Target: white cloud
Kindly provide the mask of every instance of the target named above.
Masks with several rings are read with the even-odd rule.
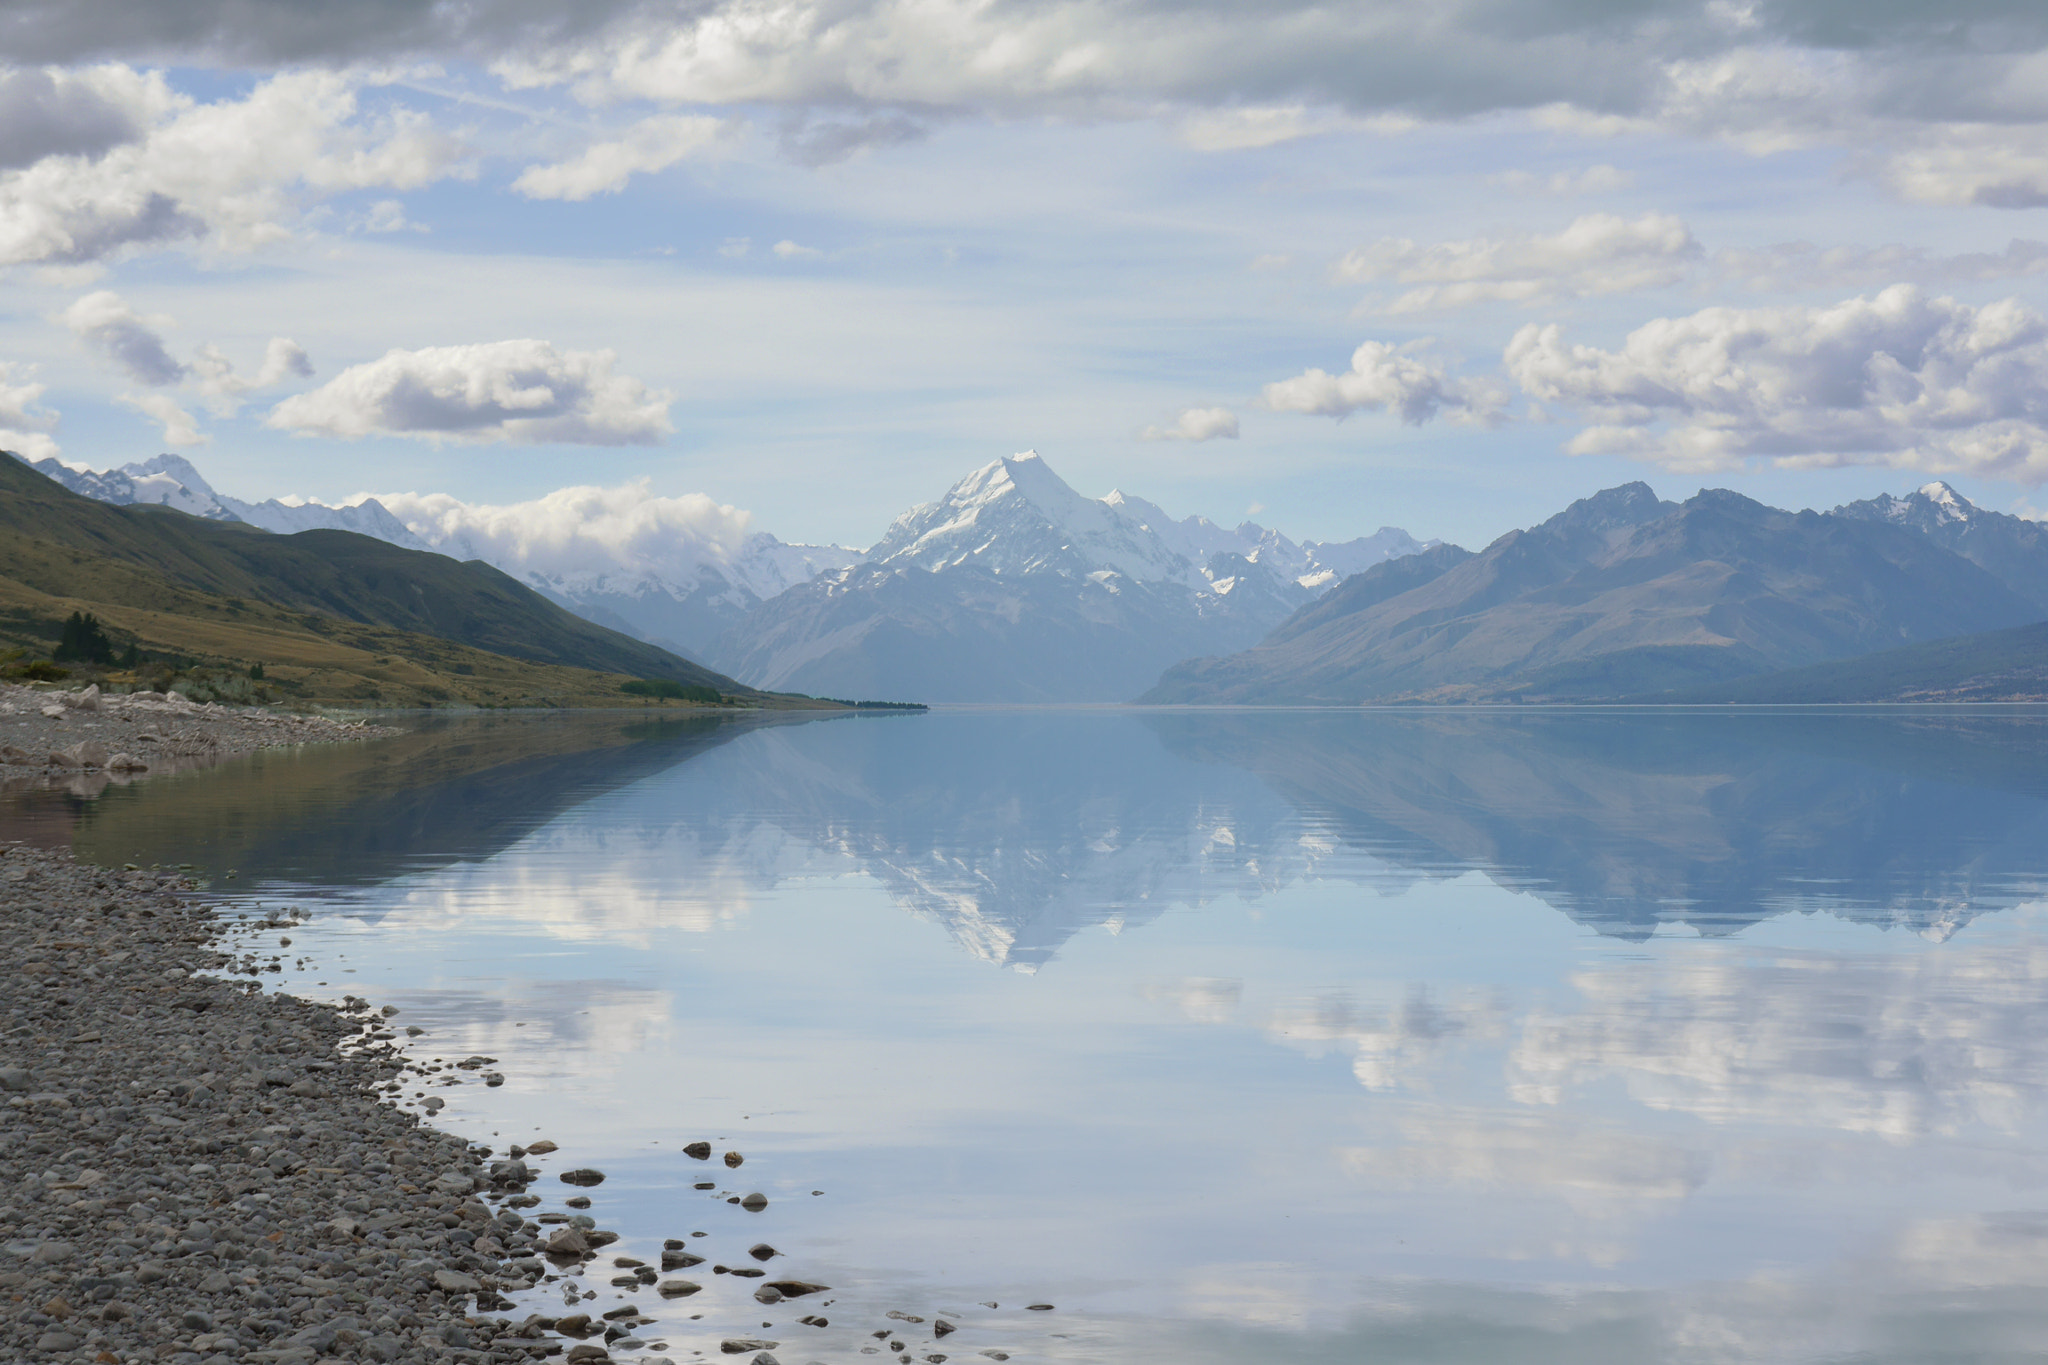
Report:
[[[1670,214],[1646,213],[1632,220],[1606,214],[1583,215],[1556,234],[1472,239],[1424,245],[1405,239],[1387,239],[1349,251],[1336,266],[1338,278],[1354,283],[1389,281],[1416,286],[1373,311],[1400,315],[1492,302],[1532,304],[1667,285],[1681,281],[1703,253],[1684,222]]]
[[[1184,144],[1198,151],[1217,152],[1255,149],[1329,132],[1365,129],[1381,133],[1396,133],[1415,127],[1415,119],[1384,116],[1366,121],[1333,110],[1313,110],[1303,104],[1280,106],[1256,106],[1198,110],[1183,116],[1176,131]]]
[[[1563,198],[1618,192],[1632,186],[1633,175],[1610,164],[1600,163],[1575,172],[1562,171],[1543,176],[1517,169],[1489,177],[1489,181],[1517,192]]]
[[[158,387],[175,384],[185,377],[187,368],[170,354],[158,329],[171,325],[170,319],[160,315],[145,317],[134,312],[122,297],[110,291],[100,291],[78,298],[61,317],[74,335],[100,351],[137,383]]]
[[[785,260],[804,259],[818,259],[823,257],[825,253],[819,249],[798,244],[792,240],[785,239],[774,244],[772,251],[776,256]]]
[[[717,249],[719,255],[731,259],[736,259],[746,256],[751,248],[751,239],[747,237],[727,237]]]
[[[334,193],[377,187],[415,188],[461,171],[464,148],[417,113],[401,108],[376,118],[360,117],[357,94],[365,78],[333,71],[290,71],[262,81],[243,98],[202,104],[168,90],[160,76],[103,68],[105,86],[125,98],[146,130],[95,155],[48,155],[0,175],[0,263],[79,264],[188,239],[220,250],[245,251],[288,236],[307,203]]]
[[[161,424],[163,443],[174,446],[191,446],[207,444],[211,438],[200,431],[193,416],[181,407],[173,397],[165,392],[137,395],[122,395],[117,401],[152,418]]]
[[[633,175],[658,172],[720,143],[732,125],[727,120],[708,116],[657,116],[637,122],[618,139],[594,143],[572,158],[555,164],[528,167],[513,183],[514,190],[530,198],[581,201],[602,193],[616,193],[625,187]]]
[[[426,228],[407,219],[403,203],[395,199],[386,199],[375,202],[361,220],[361,231],[373,233],[389,233],[402,231],[425,232]]]
[[[59,453],[59,447],[49,433],[55,429],[60,415],[39,402],[47,387],[31,379],[32,369],[0,360],[0,447],[34,459],[53,457]]]
[[[1405,424],[1420,425],[1445,412],[1455,420],[1494,424],[1502,419],[1507,394],[1493,381],[1452,376],[1443,361],[1426,353],[1427,341],[1399,345],[1367,340],[1353,353],[1350,370],[1334,375],[1313,367],[1300,376],[1264,385],[1259,403],[1272,411],[1344,418],[1357,411],[1392,410]]]
[[[189,365],[175,358],[159,329],[174,325],[168,316],[138,314],[122,297],[111,291],[98,291],[76,300],[61,317],[76,336],[101,352],[134,381],[160,389],[178,384],[198,391],[215,414],[228,417],[239,410],[244,395],[295,377],[309,377],[314,371],[302,347],[288,338],[272,338],[267,344],[263,364],[254,378],[239,376],[230,360],[213,344],[202,345]],[[164,422],[167,442],[182,446],[201,442],[192,418],[166,395],[142,399],[127,397],[119,400]]]
[[[1239,423],[1235,414],[1223,407],[1185,409],[1170,427],[1148,426],[1140,434],[1141,439],[1201,442],[1213,439],[1238,439]]]
[[[1827,307],[1748,310],[1713,307],[1685,317],[1659,319],[1634,330],[1616,352],[1565,343],[1559,326],[1526,326],[1504,353],[1508,370],[1532,399],[1579,410],[1593,423],[1567,445],[1573,453],[1619,454],[1682,470],[1720,470],[1758,458],[1782,467],[1868,465],[2001,477],[2034,484],[2048,479],[2048,322],[2013,299],[1975,308],[1903,285]]]
[[[1952,943],[1947,951],[1893,956],[1777,952],[1762,963],[1735,951],[1699,955],[1641,971],[1588,970],[1572,977],[1582,1003],[1577,1010],[1531,1013],[1510,1062],[1511,1093],[1524,1103],[1555,1105],[1588,1088],[1618,1085],[1651,1110],[1691,1114],[1715,1124],[1756,1123],[1873,1134],[1902,1142],[1979,1127],[2010,1134],[2028,1130],[2048,1105],[2048,1058],[2036,1044],[2048,1022],[2048,953],[2028,946],[1964,949]]]
[[[202,346],[190,368],[194,384],[216,410],[226,414],[238,409],[240,399],[250,392],[271,387],[293,378],[309,378],[314,372],[310,360],[298,343],[288,338],[274,337],[267,342],[263,362],[254,378],[246,378],[238,374],[227,357],[211,344]]]
[[[372,435],[396,435],[470,443],[622,445],[653,443],[672,429],[667,418],[670,396],[629,377],[613,374],[614,352],[559,351],[542,340],[510,340],[484,344],[390,351],[380,359],[350,367],[323,386],[280,402],[267,418],[267,425],[300,433],[350,438]]]
[[[1781,243],[1757,249],[1723,249],[1712,253],[1713,273],[1726,283],[1753,290],[1779,293],[1862,288],[1908,281],[1931,285],[1987,281],[2048,273],[2048,242],[2014,238],[2002,252],[1974,252],[1940,257],[1923,249],[1894,244],[1874,247],[1842,246],[1824,248],[1808,242]]]
[[[551,578],[595,574],[653,574],[670,582],[691,583],[699,565],[727,565],[739,555],[750,532],[751,515],[698,494],[675,497],[655,495],[646,480],[616,487],[579,486],[561,489],[535,500],[507,505],[471,504],[446,494],[378,494],[376,499],[430,545],[463,558],[481,558],[514,572],[538,572]]]
[[[1913,133],[1902,146],[1879,158],[1875,173],[1900,197],[1922,203],[2034,209],[2048,204],[2048,147],[2040,122],[2015,124],[1957,124]]]

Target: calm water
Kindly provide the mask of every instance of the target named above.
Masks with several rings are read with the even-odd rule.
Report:
[[[429,1057],[496,1056],[509,1084],[450,1088],[442,1125],[498,1145],[545,1136],[609,1175],[592,1210],[649,1261],[669,1235],[728,1265],[763,1238],[787,1253],[774,1271],[834,1286],[829,1297],[764,1310],[727,1276],[675,1305],[639,1296],[678,1362],[738,1332],[778,1341],[782,1363],[863,1361],[886,1311],[957,1313],[962,1331],[914,1356],[1006,1350],[1016,1362],[1983,1362],[2048,1357],[2048,716],[963,712],[773,724],[505,718],[439,726],[373,747],[274,755],[80,798],[16,794],[0,827],[107,861],[199,863],[222,895],[311,911],[288,988],[398,1004]],[[737,1173],[680,1155],[698,1137],[747,1155]],[[772,1204],[755,1216],[722,1201],[758,1189]]]

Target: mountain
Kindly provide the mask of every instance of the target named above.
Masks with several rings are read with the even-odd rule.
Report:
[[[371,537],[329,529],[282,535],[156,505],[115,506],[74,494],[17,459],[0,459],[0,575],[18,591],[50,599],[143,611],[168,619],[150,628],[175,632],[175,619],[212,621],[203,635],[243,617],[294,623],[316,635],[345,636],[356,626],[444,641],[527,663],[677,681],[745,695],[752,690],[683,658],[579,618],[488,565],[397,547]],[[154,647],[177,649],[177,642],[158,635]]]
[[[1256,647],[1231,656],[1193,660],[1170,669],[1142,700],[1159,703],[1572,700],[1614,698],[1689,687],[2035,620],[2043,613],[2030,597],[1918,529],[1882,516],[1783,512],[1725,490],[1706,490],[1680,506],[1661,501],[1647,485],[1635,482],[1582,500],[1535,528],[1507,533],[1477,555],[1438,551],[1376,566],[1281,625]]]
[[[26,462],[34,469],[80,495],[115,505],[154,505],[167,507],[209,520],[244,523],[282,534],[318,529],[342,530],[366,535],[412,550],[432,549],[374,498],[355,505],[332,507],[316,503],[287,503],[274,499],[255,505],[217,493],[188,461],[174,454],[161,454],[150,459],[105,472],[73,469],[52,458]]]
[[[1928,483],[1904,498],[1885,495],[1836,507],[1834,515],[1895,526],[1914,531],[1971,561],[2032,602],[2043,616],[2048,616],[2048,525],[1976,506],[1943,481]]]
[[[1772,705],[1962,703],[2048,703],[2048,621],[1997,631],[1959,636],[1715,685],[1630,698],[1637,703],[1693,705]]]
[[[473,533],[430,517],[410,525],[374,498],[337,506],[308,501],[250,503],[217,492],[189,461],[170,453],[103,472],[75,469],[49,457],[28,464],[75,493],[115,505],[164,505],[208,520],[244,523],[282,534],[321,529],[350,531],[409,549],[490,563],[585,619],[672,651],[698,658],[706,654],[758,603],[822,572],[859,561],[861,553],[838,546],[789,545],[763,532],[747,537],[729,558],[715,547],[672,539],[654,544],[637,543],[623,559],[599,568],[534,567]]]
[[[1335,573],[1310,550],[1251,524],[1230,533],[1197,517],[1176,522],[1154,505],[1118,492],[1093,500],[1071,489],[1036,453],[1026,452],[976,469],[937,500],[903,513],[861,562],[792,587],[750,611],[712,661],[761,687],[842,696],[914,696],[935,701],[1122,701],[1133,696],[1178,658],[1248,646],[1312,598]],[[1375,543],[1336,546],[1339,557],[1402,552],[1418,545],[1401,532],[1383,531]]]

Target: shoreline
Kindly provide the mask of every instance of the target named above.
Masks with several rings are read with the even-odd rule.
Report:
[[[523,1216],[543,1149],[502,1154],[434,1129],[390,1103],[401,1084],[427,1085],[428,1068],[400,1052],[391,1014],[354,998],[337,1008],[199,972],[261,974],[263,963],[223,951],[220,939],[238,926],[186,896],[193,883],[172,873],[94,869],[61,852],[0,846],[0,920],[15,950],[0,972],[9,1004],[0,1040],[0,1344],[11,1358],[144,1365],[317,1365],[324,1360],[492,1365],[562,1356],[578,1365],[610,1359],[602,1345],[565,1343],[562,1335],[628,1337],[638,1319],[588,1322],[531,1315],[515,1323],[502,1293],[582,1272],[614,1235],[570,1223],[550,1231]],[[294,921],[273,918],[238,927],[288,931]]]
[[[389,737],[401,732],[391,727],[288,712],[195,703],[176,693],[102,694],[96,686],[58,691],[0,682],[0,783],[17,787],[44,779],[102,785],[199,767],[266,748]]]

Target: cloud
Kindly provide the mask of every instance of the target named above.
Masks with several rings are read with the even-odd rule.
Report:
[[[1554,1105],[1585,1089],[1621,1085],[1634,1100],[1654,1110],[1690,1114],[1716,1124],[1755,1123],[1871,1134],[1902,1142],[1977,1128],[2006,1133],[2026,1132],[2048,1106],[2048,1057],[2036,1044],[2048,1022],[2048,952],[2023,946],[1963,950],[1952,944],[1946,952],[1891,956],[1775,952],[1758,962],[1736,950],[1699,955],[1642,971],[1589,970],[1572,977],[1582,1005],[1575,1011],[1538,1011],[1527,1016],[1510,1061],[1511,1094],[1524,1103]]]
[[[360,221],[361,231],[373,233],[389,233],[403,231],[425,232],[427,228],[408,221],[402,202],[395,199],[386,199],[374,202]]]
[[[59,453],[59,446],[49,434],[58,425],[59,413],[41,406],[40,400],[47,387],[30,379],[31,369],[0,360],[0,447],[33,459],[53,457]]]
[[[1543,177],[1519,168],[1489,177],[1489,182],[1522,193],[1564,198],[1615,192],[1631,187],[1634,179],[1629,173],[1609,164],[1601,163],[1574,172],[1562,171]]]
[[[1443,362],[1424,353],[1427,341],[1399,345],[1367,340],[1353,353],[1350,370],[1335,376],[1315,367],[1298,376],[1263,386],[1259,403],[1272,411],[1344,418],[1358,411],[1392,410],[1405,424],[1420,425],[1446,411],[1456,420],[1493,424],[1502,420],[1506,397],[1500,386],[1488,380],[1457,377],[1449,374]]]
[[[302,434],[349,438],[387,434],[470,443],[619,445],[655,443],[672,429],[666,416],[671,397],[632,378],[612,374],[615,352],[559,351],[542,340],[512,340],[484,344],[391,351],[378,360],[350,367],[321,387],[279,402],[266,420],[270,426]]]
[[[1363,283],[1387,280],[1415,286],[1373,312],[1408,314],[1500,301],[1529,305],[1585,296],[1611,294],[1677,283],[1703,254],[1684,222],[1670,214],[1646,213],[1632,220],[1603,213],[1581,216],[1557,234],[1471,239],[1424,246],[1408,239],[1387,239],[1347,252],[1335,269],[1340,280]]]
[[[1446,1000],[1433,999],[1426,988],[1413,984],[1401,1001],[1363,1010],[1346,997],[1333,996],[1304,1007],[1277,1012],[1265,1025],[1270,1037],[1318,1056],[1333,1049],[1351,1053],[1353,1074],[1364,1087],[1377,1091],[1425,1087],[1431,1077],[1441,1071],[1450,1055],[1475,1043],[1503,1037],[1509,1012],[1504,1001],[1475,991]]]
[[[1748,289],[1778,293],[1867,287],[1907,281],[1930,285],[1981,282],[2048,273],[2048,242],[2014,238],[2002,252],[1977,252],[1937,257],[1924,249],[1895,244],[1875,247],[1845,246],[1823,248],[1808,242],[1783,243],[1755,249],[1723,249],[1712,253],[1713,273],[1726,283]]]
[[[1238,439],[1239,423],[1235,414],[1223,407],[1185,409],[1171,427],[1148,426],[1140,434],[1140,439],[1200,442],[1212,439]]]
[[[786,121],[779,137],[780,150],[791,160],[803,166],[818,167],[843,161],[875,149],[917,142],[929,135],[927,124],[898,110],[882,110],[863,116],[850,116],[842,112],[831,116],[797,116]]]
[[[110,291],[96,291],[77,300],[61,316],[73,334],[104,354],[134,381],[155,387],[174,385],[184,378],[188,369],[171,355],[157,328],[170,325],[170,319],[160,316],[146,318],[134,312],[120,296]]]
[[[693,582],[699,565],[725,565],[740,556],[751,527],[751,515],[698,494],[675,497],[655,495],[646,479],[617,487],[578,486],[558,490],[539,499],[508,505],[472,504],[445,494],[378,494],[376,499],[430,545],[463,558],[480,558],[516,573],[537,572],[549,577],[596,574],[653,574],[671,582]]]
[[[47,70],[0,70],[0,170],[24,167],[51,156],[92,157],[141,137],[145,129],[173,100],[160,75],[140,73],[118,65],[103,65],[75,71]]]
[[[78,298],[61,317],[74,334],[107,357],[132,380],[158,389],[179,385],[198,391],[216,416],[230,416],[238,411],[246,394],[292,379],[310,377],[314,371],[304,350],[294,340],[278,337],[269,340],[261,367],[252,379],[238,374],[230,360],[213,344],[202,344],[190,365],[175,359],[159,329],[173,325],[167,316],[138,314],[122,297],[111,291],[100,291]],[[165,394],[143,398],[125,397],[119,400],[163,422],[166,441],[177,446],[203,443],[191,416]]]
[[[1202,109],[1188,114],[1180,120],[1177,131],[1181,142],[1197,151],[1220,152],[1257,149],[1323,133],[1367,128],[1380,133],[1402,132],[1415,125],[1414,119],[1387,117],[1366,121],[1329,110],[1313,110],[1302,104],[1279,106]]]
[[[658,172],[719,143],[733,125],[726,119],[704,116],[661,116],[644,119],[628,129],[622,138],[592,144],[574,157],[556,164],[528,167],[513,183],[512,189],[528,198],[579,201],[622,190],[633,175]]]
[[[772,251],[778,257],[785,260],[806,259],[821,259],[825,253],[819,249],[798,244],[792,240],[785,239],[774,244]]]
[[[1617,352],[1566,343],[1558,325],[1523,327],[1505,349],[1506,368],[1531,399],[1579,411],[1591,422],[1566,448],[1574,453],[1618,454],[1686,471],[1724,470],[1755,459],[1790,468],[1868,465],[1998,477],[2036,484],[2048,479],[2048,322],[2013,299],[1976,308],[1901,285],[1823,308],[1707,309],[1685,317],[1658,319],[1631,332]]]
[[[250,392],[271,387],[294,378],[310,378],[314,372],[306,351],[290,338],[274,337],[267,342],[261,367],[252,379],[238,374],[229,360],[211,343],[201,347],[190,369],[196,386],[218,410],[232,411],[239,406],[239,399]]]
[[[1902,198],[1923,203],[2017,209],[2048,206],[2048,146],[2044,146],[2042,124],[2032,121],[2019,124],[1961,124],[1916,131],[1903,145],[1876,160],[1875,175]]]
[[[171,395],[164,393],[121,395],[119,402],[149,416],[161,424],[163,443],[174,446],[193,446],[207,444],[211,438],[200,431],[193,416],[181,407]]]
[[[118,141],[97,154],[50,154],[0,174],[0,263],[82,264],[182,241],[196,241],[216,250],[244,252],[287,237],[308,205],[332,194],[371,188],[413,189],[464,170],[465,148],[416,112],[397,107],[375,117],[362,116],[357,99],[364,77],[330,71],[289,71],[260,82],[243,98],[203,104],[167,90],[160,76],[102,69],[106,88],[120,90],[147,125],[138,135]]]

